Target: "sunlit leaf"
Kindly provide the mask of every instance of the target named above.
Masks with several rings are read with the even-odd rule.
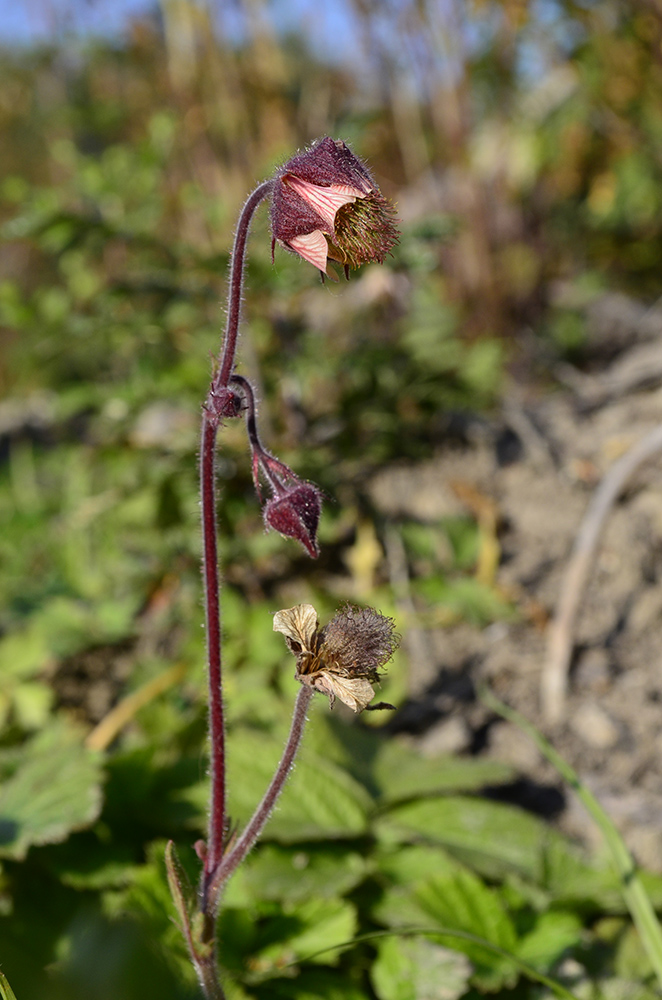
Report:
[[[30,846],[62,841],[73,831],[89,825],[98,816],[102,801],[102,773],[98,756],[83,747],[78,734],[61,726],[54,726],[35,737],[27,746],[21,763],[13,775],[0,789],[0,857],[22,859]]]
[[[490,785],[498,785],[513,779],[514,773],[512,768],[497,761],[473,758],[443,757],[432,759],[425,758],[394,740],[384,741],[379,751],[374,766],[374,776],[381,790],[383,800],[390,802],[444,793],[474,791]]]
[[[471,966],[467,958],[460,953],[441,946],[424,937],[418,936],[400,938],[393,936],[378,941],[378,956],[371,969],[371,979],[379,1000],[455,1000],[465,994],[471,974]]]
[[[394,807],[378,819],[376,825],[379,835],[385,838],[406,841],[421,836],[444,847],[451,853],[487,876],[498,878],[510,871],[517,872],[530,879],[540,881],[544,875],[545,847],[560,837],[541,821],[522,810],[512,806],[476,798],[456,796],[439,797]]]
[[[364,788],[333,762],[308,751],[305,744],[265,831],[265,836],[289,842],[311,839],[353,836],[365,832],[370,799]],[[242,730],[234,733],[229,743],[230,813],[236,821],[246,821],[264,793],[279,761],[283,747],[277,739]]]
[[[247,885],[255,897],[267,900],[279,900],[286,904],[302,901],[311,898],[328,898],[344,894],[352,889],[365,877],[367,866],[365,858],[354,851],[344,850],[341,844],[303,845],[292,847],[280,845],[266,845],[249,857],[243,871]]]

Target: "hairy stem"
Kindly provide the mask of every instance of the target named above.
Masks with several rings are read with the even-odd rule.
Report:
[[[263,829],[285,784],[301,742],[306,721],[306,713],[314,691],[309,687],[302,686],[296,699],[289,736],[280,763],[262,800],[238,840],[222,861],[212,878],[209,889],[209,900],[214,905],[220,893],[220,889],[255,844]]]
[[[215,953],[208,957],[195,963],[199,981],[206,1000],[225,1000],[225,994],[221,986],[218,972],[218,968]]]
[[[273,182],[267,181],[259,186],[248,198],[242,210],[236,231],[231,261],[227,319],[222,354],[203,412],[200,464],[203,547],[203,575],[208,659],[211,798],[207,851],[204,867],[201,910],[208,913],[208,889],[211,876],[218,866],[222,855],[226,822],[225,805],[225,745],[221,666],[220,588],[218,564],[216,510],[215,465],[216,439],[221,418],[214,404],[228,385],[234,366],[239,324],[246,242],[252,217],[260,202],[271,193]]]
[[[205,862],[205,884],[209,873],[217,865],[221,855],[225,820],[225,749],[224,710],[222,690],[221,661],[220,585],[218,567],[215,482],[215,454],[217,423],[204,414],[203,420],[200,465],[203,544],[203,572],[207,646],[209,691],[209,710],[211,797],[207,851]]]
[[[214,388],[227,387],[234,367],[240,312],[246,243],[252,217],[255,210],[262,201],[271,194],[275,181],[269,180],[258,186],[247,199],[241,212],[236,231],[231,260],[226,331],[223,346],[223,352],[218,372],[214,381]]]

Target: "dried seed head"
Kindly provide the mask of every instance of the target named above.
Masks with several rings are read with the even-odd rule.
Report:
[[[271,216],[273,239],[311,263],[324,274],[334,277],[326,268],[329,257],[339,262],[346,268],[356,268],[368,261],[382,262],[398,241],[394,207],[384,198],[366,167],[351,151],[344,142],[326,137],[286,163],[278,173],[273,194]]]
[[[379,679],[379,671],[392,656],[399,644],[399,638],[395,633],[393,620],[370,608],[357,608],[346,604],[321,632],[320,641],[326,663],[332,669],[347,676],[362,676],[374,683]]]
[[[279,612],[274,617],[274,630],[284,633],[289,650],[297,657],[296,679],[328,696],[332,706],[336,696],[356,712],[365,710],[374,696],[373,684],[379,682],[380,670],[391,657],[399,643],[399,637],[395,634],[393,621],[372,609],[360,609],[348,605],[339,611],[331,622],[320,631],[317,613],[312,605],[299,605]]]

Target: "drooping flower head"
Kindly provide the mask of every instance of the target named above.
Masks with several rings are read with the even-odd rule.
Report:
[[[277,612],[274,616],[273,629],[284,634],[289,649],[296,657],[296,680],[329,696],[331,707],[337,697],[357,713],[369,708],[394,708],[384,703],[373,706],[369,705],[375,693],[372,685],[380,681],[379,671],[391,657],[399,644],[399,638],[395,633],[393,620],[369,608],[361,609],[348,605],[341,609],[327,626],[320,630],[317,613],[312,605],[304,604]]]
[[[335,276],[327,270],[328,257],[342,264],[347,271],[369,261],[382,263],[398,241],[394,208],[383,196],[367,168],[351,151],[343,141],[325,137],[287,162],[277,173],[272,200],[271,219],[273,240],[313,264],[324,275]]]
[[[231,377],[232,391],[239,391],[246,416],[247,429],[252,457],[253,480],[258,499],[263,503],[260,479],[261,474],[272,494],[263,506],[263,516],[266,527],[277,531],[284,536],[298,541],[313,559],[319,556],[317,532],[322,506],[322,491],[313,484],[302,480],[286,465],[269,452],[262,444],[257,427],[257,410],[254,392],[250,382],[242,376],[235,374]]]
[[[321,491],[312,484],[298,480],[294,480],[282,493],[271,498],[265,505],[263,514],[266,525],[284,535],[300,542],[312,558],[319,557],[319,546],[317,540],[317,532],[321,511]]]

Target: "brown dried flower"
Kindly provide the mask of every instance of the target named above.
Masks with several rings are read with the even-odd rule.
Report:
[[[351,151],[344,142],[325,137],[287,162],[277,174],[273,195],[271,215],[273,241],[296,253],[319,269],[323,276],[336,277],[326,269],[329,257],[341,263],[347,271],[369,261],[382,262],[398,241],[394,208],[384,197],[366,167]]]
[[[369,608],[361,609],[348,605],[339,611],[329,624],[320,630],[317,613],[313,605],[303,604],[275,613],[273,629],[284,634],[288,647],[297,659],[296,679],[329,697],[332,707],[336,697],[358,713],[368,708],[394,708],[385,704],[368,706],[374,695],[373,685],[380,680],[379,671],[391,657],[399,644],[399,638],[395,633],[393,620]]]

